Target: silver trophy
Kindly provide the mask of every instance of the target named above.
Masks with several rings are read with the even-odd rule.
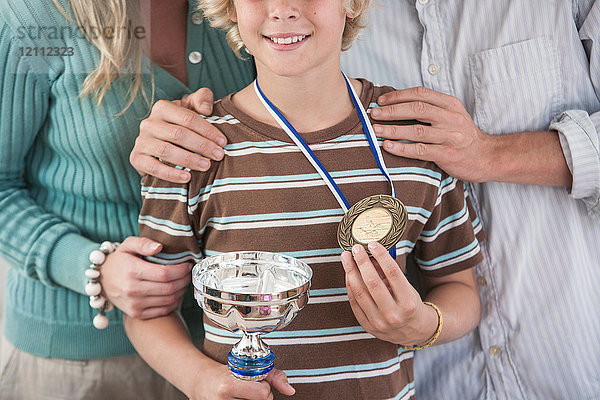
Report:
[[[239,342],[234,345],[228,356],[228,365],[234,376],[246,380],[262,380],[273,367],[274,354],[259,336],[285,327],[308,302],[312,270],[307,264],[292,257],[275,253],[247,251],[227,253],[205,258],[193,268],[193,281],[195,298],[207,317],[217,324],[233,332],[241,331],[243,335]]]

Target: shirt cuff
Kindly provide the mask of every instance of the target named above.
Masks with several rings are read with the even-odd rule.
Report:
[[[85,271],[90,264],[89,257],[91,251],[99,249],[100,244],[92,241],[78,234],[73,233],[69,233],[59,238],[49,256],[47,271],[49,279],[55,284],[85,295],[85,285],[88,279],[85,276]]]
[[[600,150],[598,132],[588,113],[580,110],[566,111],[555,117],[550,125],[550,130],[558,131],[562,149],[573,179],[570,194],[573,198],[584,201],[590,215],[600,219]]]

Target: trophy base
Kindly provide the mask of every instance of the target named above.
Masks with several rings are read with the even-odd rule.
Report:
[[[259,381],[264,379],[273,368],[275,356],[269,349],[269,353],[264,357],[252,359],[250,358],[237,356],[231,350],[228,355],[228,366],[233,375],[237,378],[244,380]]]

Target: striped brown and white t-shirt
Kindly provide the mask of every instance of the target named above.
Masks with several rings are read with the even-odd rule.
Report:
[[[206,173],[193,172],[190,184],[178,185],[147,176],[142,180],[144,203],[140,218],[140,234],[163,243],[163,251],[152,260],[166,264],[175,263],[230,251],[255,250],[283,253],[306,261],[314,270],[309,303],[288,327],[264,336],[276,355],[275,367],[285,371],[297,392],[296,399],[408,399],[414,396],[412,352],[401,350],[397,345],[376,339],[358,324],[348,302],[336,231],[344,213],[320,176],[283,130],[255,121],[235,107],[229,95],[215,104],[213,116],[207,118],[227,136],[226,156]],[[482,260],[476,233],[483,233],[460,182],[446,174],[432,163],[393,156],[383,152],[398,197],[406,206],[408,213],[407,230],[397,246],[398,264],[405,269],[406,255],[413,250],[422,275],[441,276],[472,267]],[[340,187],[351,205],[373,194],[390,194],[390,186],[378,168],[355,112],[336,126],[302,135]],[[204,353],[225,364],[227,353],[239,337],[205,320]],[[386,87],[376,87],[364,80],[360,97],[365,109],[375,107],[377,96],[393,89]]]

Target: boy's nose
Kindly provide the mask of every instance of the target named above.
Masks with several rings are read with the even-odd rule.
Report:
[[[270,6],[270,15],[272,19],[279,20],[293,20],[299,18],[299,8],[297,5],[297,1],[285,0],[272,0]]]

